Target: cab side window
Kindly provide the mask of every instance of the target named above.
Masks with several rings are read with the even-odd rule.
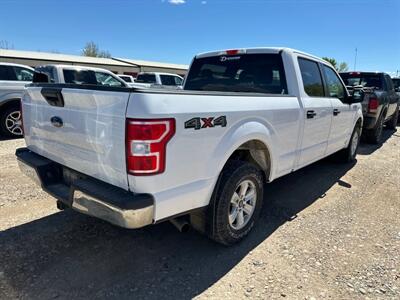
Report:
[[[329,67],[325,65],[323,65],[323,71],[326,79],[326,83],[329,97],[335,98],[339,98],[340,100],[344,100],[345,96],[345,89],[342,83],[337,75],[335,71],[334,71]]]
[[[307,59],[299,58],[298,57],[298,61],[300,69],[303,82],[304,89],[307,95],[314,97],[324,97],[324,90],[323,83],[321,75],[319,68],[318,63]]]
[[[385,75],[384,74],[386,84],[387,90],[390,91],[394,90],[394,86],[391,78],[389,77],[391,76]]]
[[[14,66],[13,68],[15,73],[16,79],[19,81],[32,81],[33,77],[33,72],[32,70],[20,67]]]
[[[123,83],[111,75],[106,73],[99,72],[95,72],[95,74],[98,86],[99,85],[117,87],[123,87],[124,85]]]

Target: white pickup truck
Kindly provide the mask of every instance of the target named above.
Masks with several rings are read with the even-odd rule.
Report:
[[[183,90],[143,90],[131,88],[84,85],[34,83],[27,87],[22,103],[24,132],[27,148],[17,149],[16,154],[21,170],[41,185],[42,189],[57,198],[59,208],[71,207],[80,212],[103,219],[125,228],[137,228],[167,220],[182,226],[187,220],[196,229],[218,242],[227,245],[237,242],[249,233],[259,215],[263,200],[263,184],[301,168],[336,152],[341,161],[347,162],[355,160],[363,120],[360,102],[363,98],[349,95],[342,81],[331,65],[316,57],[288,48],[256,48],[212,52],[197,55],[192,62]]]

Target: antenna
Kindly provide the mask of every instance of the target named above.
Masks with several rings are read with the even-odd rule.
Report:
[[[354,67],[354,71],[356,71],[357,59],[357,54],[358,50],[359,49],[355,48],[355,52]]]

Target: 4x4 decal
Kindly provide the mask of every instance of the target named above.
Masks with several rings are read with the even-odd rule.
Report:
[[[220,116],[216,118],[214,117],[205,117],[207,118],[200,117],[196,117],[189,120],[185,122],[185,129],[193,128],[197,130],[204,128],[212,128],[217,126],[226,127],[227,123],[226,116]]]

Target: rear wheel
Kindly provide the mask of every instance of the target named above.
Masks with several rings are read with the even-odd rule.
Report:
[[[208,215],[210,219],[209,222],[208,235],[217,242],[226,245],[231,245],[240,241],[250,232],[259,216],[263,200],[263,176],[260,170],[254,165],[250,163],[242,161],[230,161],[224,169],[209,208],[213,212]]]
[[[14,105],[7,108],[3,111],[1,112],[0,117],[0,131],[3,136],[12,137],[22,137],[23,135],[21,114],[19,106],[15,105]]]
[[[397,106],[396,110],[392,117],[388,123],[386,125],[388,129],[396,129],[397,124],[399,116],[399,106]]]
[[[374,128],[366,131],[365,133],[366,141],[373,144],[380,144],[382,139],[382,133],[384,120],[384,116],[382,115],[381,115],[378,120]]]

